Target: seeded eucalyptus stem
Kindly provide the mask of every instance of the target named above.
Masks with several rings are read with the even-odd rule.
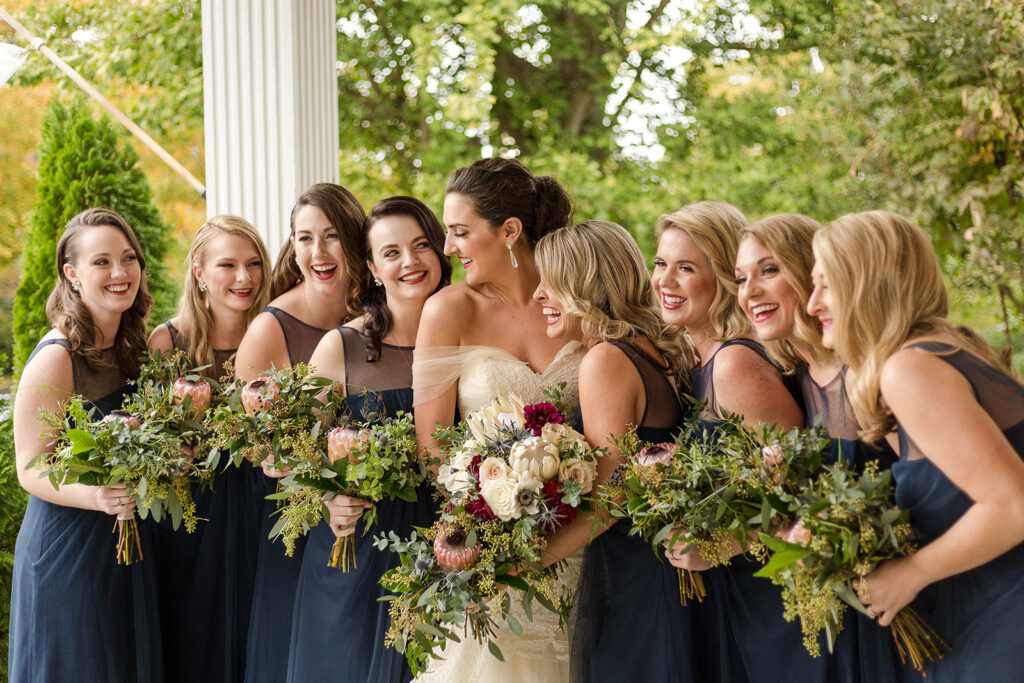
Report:
[[[114,527],[114,533],[118,534],[118,539],[116,549],[117,562],[121,565],[130,565],[143,559],[143,555],[138,532],[137,522],[133,511],[130,518],[123,519],[119,516]]]
[[[350,568],[357,568],[355,550],[352,535],[336,537],[328,563],[328,567],[335,568],[347,573]]]
[[[701,603],[707,594],[703,580],[702,573],[680,568],[678,571],[678,577],[680,600],[681,605],[686,606],[689,600],[694,599],[698,602]]]
[[[922,676],[926,675],[925,667],[926,663],[940,659],[949,651],[950,647],[942,637],[932,628],[910,607],[905,607],[896,616],[890,625],[891,632],[894,640],[902,663],[906,664],[906,656],[910,658],[912,665]]]

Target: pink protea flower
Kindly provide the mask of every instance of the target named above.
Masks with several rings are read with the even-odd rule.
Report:
[[[545,424],[564,424],[564,417],[553,404],[546,402],[542,402],[525,406],[524,411],[524,416],[525,428],[531,430],[534,436],[540,436],[542,433],[542,429]]]
[[[667,464],[672,461],[676,447],[675,443],[660,443],[647,446],[638,453],[636,457],[638,464],[644,467],[652,467],[658,464]]]
[[[269,407],[277,398],[279,391],[277,384],[270,377],[262,376],[248,382],[242,390],[240,398],[244,410],[248,415],[253,415]]]
[[[211,400],[211,388],[209,383],[202,379],[194,380],[179,378],[173,383],[172,392],[175,404],[181,405],[186,397],[191,398],[191,412],[196,416],[200,416],[209,408]]]
[[[809,544],[812,539],[812,533],[804,526],[804,521],[801,517],[794,524],[785,535],[784,540],[790,543],[805,546]]]

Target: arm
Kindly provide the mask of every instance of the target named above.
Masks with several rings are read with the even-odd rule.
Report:
[[[248,328],[236,354],[235,367],[236,377],[248,381],[253,379],[272,367],[279,369],[289,367],[290,362],[283,332],[273,313],[265,312],[257,315]]]
[[[416,351],[441,346],[459,346],[461,338],[460,326],[453,322],[462,318],[457,310],[453,313],[452,296],[440,296],[447,293],[443,290],[426,300],[417,333],[416,344]],[[433,439],[434,425],[450,426],[454,424],[458,387],[457,382],[436,397],[414,406],[414,417],[418,442],[434,457],[440,457],[440,445]]]
[[[584,357],[579,370],[580,413],[584,416],[584,436],[592,446],[606,448],[608,455],[597,460],[597,473],[594,483],[595,490],[609,478],[623,461],[623,456],[611,443],[610,437],[624,435],[631,424],[637,424],[643,416],[645,393],[642,380],[635,368],[623,352],[611,344],[597,344]],[[573,522],[555,532],[550,538],[544,552],[544,563],[548,565],[563,559],[583,547],[618,521],[600,509],[589,514],[578,516]],[[609,391],[609,387],[615,387],[614,393]]]
[[[148,349],[162,352],[165,355],[173,351],[173,344],[170,333],[165,325],[159,325],[154,329],[149,338],[147,344]]]
[[[124,505],[118,502],[126,497],[124,484],[102,487],[79,484],[62,485],[57,491],[47,478],[40,478],[38,469],[25,469],[38,454],[52,451],[55,433],[45,430],[45,425],[40,418],[40,412],[54,413],[62,409],[62,403],[74,393],[71,358],[65,349],[55,344],[41,350],[24,369],[17,391],[14,407],[14,430],[17,476],[22,487],[29,493],[43,500],[60,505],[115,514],[134,507],[134,500],[129,497]]]
[[[802,427],[805,423],[803,413],[784,384],[778,370],[753,350],[740,345],[731,345],[717,353],[712,380],[719,410],[743,416],[744,425],[753,426],[760,422],[770,425],[777,425],[785,430]]]
[[[971,385],[958,371],[943,360],[922,351],[905,348],[886,360],[880,380],[882,397],[909,436],[933,464],[975,502],[946,532],[911,556],[883,563],[861,583],[858,590],[864,600],[879,616],[879,623],[884,626],[928,584],[987,563],[1024,541],[1024,462],[976,399]]]

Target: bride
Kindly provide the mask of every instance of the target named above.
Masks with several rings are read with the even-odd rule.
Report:
[[[439,455],[439,446],[432,437],[436,423],[447,426],[499,396],[512,392],[528,403],[544,400],[543,389],[566,383],[562,399],[578,411],[577,372],[585,350],[578,342],[546,336],[546,321],[531,296],[540,282],[532,253],[540,237],[569,223],[573,201],[552,177],[534,177],[519,161],[492,157],[456,171],[447,184],[443,218],[448,231],[444,253],[457,255],[465,270],[465,280],[441,290],[426,302],[417,336],[413,376],[416,430],[420,442]],[[557,616],[544,610],[535,610],[532,623],[520,613],[524,634],[515,637],[503,625],[495,638],[506,660],[502,662],[471,638],[451,643],[418,681],[509,681],[560,682],[569,680],[569,647],[567,634],[559,627]],[[579,557],[574,557],[562,578],[574,587],[579,574]]]

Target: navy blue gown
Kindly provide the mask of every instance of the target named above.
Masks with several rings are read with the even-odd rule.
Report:
[[[165,671],[167,681],[236,682],[244,678],[246,649],[258,549],[262,498],[257,493],[257,485],[262,486],[264,475],[245,460],[236,468],[224,458],[211,486],[194,484],[191,489],[198,520],[196,532],[189,534],[183,527],[175,531],[167,518],[157,525],[158,584]],[[223,373],[223,364],[234,355],[234,350],[214,350],[215,366],[210,372],[218,379]],[[171,323],[166,322],[174,348],[187,350],[187,341]]]
[[[807,681],[848,680],[845,676],[836,674],[836,663],[832,662],[823,636],[820,641],[822,656],[814,658],[805,650],[800,621],[785,622],[781,589],[766,579],[753,576],[764,565],[750,557],[738,554],[728,565],[703,572],[708,595],[703,605],[711,613],[707,618],[713,629],[712,636],[717,639],[714,664],[721,680],[757,683],[776,683],[780,681]],[[741,345],[750,349],[770,363],[761,345],[753,340],[741,338],[724,342],[717,351],[700,366],[691,370],[691,383],[695,398],[706,402],[700,417],[713,437],[715,424],[722,419],[717,407],[713,380],[715,355],[728,346]]]
[[[417,502],[383,500],[376,504],[379,522],[368,530],[361,518],[354,533],[356,567],[346,572],[326,566],[336,538],[326,520],[310,531],[296,591],[287,680],[296,682],[337,680],[355,683],[398,683],[411,680],[412,675],[404,656],[383,642],[389,626],[389,602],[379,602],[378,598],[388,594],[379,584],[380,576],[400,563],[397,555],[373,547],[373,536],[391,531],[408,538],[413,526],[428,527],[435,521],[437,513],[431,497],[432,486],[426,484],[420,488]],[[353,328],[342,326],[337,329],[343,340],[346,371],[347,403],[354,418],[362,420],[392,416],[401,411],[412,413],[411,367],[413,348],[382,345],[380,358],[372,363],[367,360],[365,336]]]
[[[147,525],[138,524],[143,560],[127,566],[117,564],[115,553],[115,517],[101,512],[58,505],[30,496],[16,543],[13,573],[8,662],[10,682],[96,681],[115,682],[162,681],[162,660],[155,593],[155,563],[148,559],[153,554],[153,538]],[[71,355],[75,391],[91,401],[101,415],[118,409],[130,389],[122,372],[90,368],[83,356]],[[42,340],[30,357],[28,363],[42,347],[54,344],[70,349],[70,343],[63,339]],[[104,360],[112,364],[115,357],[112,348],[102,352]]]
[[[816,424],[825,430],[831,440],[827,461],[842,459],[859,471],[870,461],[876,461],[880,471],[890,468],[896,460],[896,455],[884,440],[877,448],[859,439],[859,426],[846,390],[845,379],[847,369],[844,365],[833,379],[823,386],[817,384],[805,367],[796,373],[805,404],[805,425],[810,427]],[[903,680],[904,665],[900,661],[890,629],[878,626],[877,620],[871,619],[849,607],[844,614],[843,629],[837,641],[830,673],[834,680],[874,683],[897,682]]]
[[[707,681],[705,676],[700,603],[691,600],[685,607],[680,604],[677,570],[641,536],[629,536],[629,520],[621,520],[587,545],[574,606],[575,618],[571,647],[571,672],[574,683],[605,681],[618,683],[624,681]],[[643,380],[646,394],[645,412],[636,431],[641,440],[653,443],[671,442],[684,417],[684,411],[674,385],[661,368],[642,351],[623,341],[612,341],[632,362]]]
[[[260,517],[259,546],[246,656],[245,682],[250,683],[279,683],[286,679],[288,664],[288,645],[290,641],[295,592],[307,537],[298,537],[292,557],[286,556],[283,543],[269,540],[269,533],[276,521],[277,500],[264,500]],[[263,310],[274,315],[282,329],[291,365],[307,362],[321,339],[328,331],[308,325],[279,308],[269,306]],[[256,485],[261,499],[277,490],[277,480],[262,475]]]
[[[926,681],[937,683],[979,681],[1020,681],[1024,675],[1024,630],[1021,626],[1021,616],[1024,612],[1024,544],[1020,544],[986,564],[931,584],[922,590],[912,604],[923,619],[951,644],[951,651],[942,659],[928,665]],[[902,427],[897,424],[900,441],[900,460],[891,467],[896,483],[896,501],[901,508],[909,510],[913,525],[922,535],[920,545],[925,545],[945,533],[973,504],[969,497],[942,473],[919,449]],[[1024,388],[1008,376],[964,351],[937,342],[919,342],[910,346],[932,353],[951,365],[968,380],[979,403],[997,425],[1020,456],[1024,458]]]

